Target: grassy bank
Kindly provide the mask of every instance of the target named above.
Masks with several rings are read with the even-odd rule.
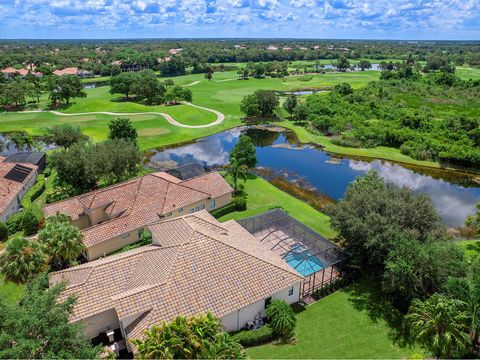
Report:
[[[316,134],[301,126],[295,124],[294,122],[286,120],[278,124],[281,126],[293,130],[297,135],[300,141],[304,143],[314,143],[322,146],[324,150],[333,153],[342,155],[382,159],[411,164],[438,168],[441,165],[437,162],[417,160],[401,153],[399,149],[387,147],[363,148],[358,148],[346,147],[333,144],[327,136]]]
[[[13,283],[4,281],[4,277],[1,273],[0,276],[0,295],[7,303],[11,304],[15,303],[20,300],[21,297],[23,293],[25,287],[24,285],[20,285]]]
[[[292,216],[325,237],[330,239],[335,237],[335,233],[330,226],[330,218],[326,215],[319,212],[309,205],[280,190],[262,178],[249,174],[248,179],[244,184],[240,181],[244,186],[244,190],[247,194],[247,211],[233,212],[222,217],[218,220],[223,221],[232,219],[236,220],[255,215],[268,211],[274,208],[280,207]],[[232,180],[227,177],[227,180]]]
[[[307,307],[304,311],[297,314],[296,343],[287,345],[281,344],[269,344],[247,349],[247,354],[250,358],[257,359],[273,358],[278,359],[338,358],[351,359],[381,358],[397,359],[410,357],[414,353],[412,349],[400,346],[397,330],[399,319],[398,314],[368,286],[361,283],[345,291],[339,291]]]

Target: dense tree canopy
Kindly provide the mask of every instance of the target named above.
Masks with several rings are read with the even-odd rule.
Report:
[[[73,358],[90,359],[99,357],[100,348],[91,346],[90,341],[86,338],[80,325],[68,323],[73,310],[74,298],[69,298],[61,302],[57,301],[59,294],[63,287],[59,285],[48,288],[48,276],[41,276],[28,286],[24,295],[19,303],[10,305],[5,303],[4,299],[0,296],[0,358],[19,359],[69,359]]]
[[[118,119],[111,120],[109,124],[109,136],[108,134],[109,139],[122,139],[130,141],[135,144],[137,143],[137,139],[138,135],[136,130],[129,118],[116,118]]]

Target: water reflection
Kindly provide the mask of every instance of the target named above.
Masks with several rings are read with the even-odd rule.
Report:
[[[261,127],[248,128],[244,127],[226,131],[200,140],[191,144],[161,151],[152,156],[150,164],[158,168],[163,168],[195,161],[199,161],[211,167],[227,164],[230,152],[241,133],[247,133],[253,140],[257,148],[258,166],[274,170],[275,172],[288,174],[287,179],[292,180],[296,177],[291,174],[297,174],[296,178],[303,178],[323,193],[335,199],[341,199],[349,183],[359,176],[372,169],[376,170],[381,177],[400,186],[406,186],[415,191],[429,194],[446,224],[451,225],[461,225],[468,214],[473,214],[475,210],[475,205],[480,199],[480,187],[473,182],[469,176],[459,173],[421,168],[411,169],[401,165],[385,161],[376,160],[372,161],[361,161],[347,158],[337,159],[320,149],[307,145],[301,145],[293,132],[281,132],[277,128],[273,128],[269,131]]]

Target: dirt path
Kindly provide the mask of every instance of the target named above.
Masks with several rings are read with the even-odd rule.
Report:
[[[224,114],[218,111],[208,108],[200,106],[187,102],[183,103],[183,104],[204,110],[214,113],[217,116],[216,120],[208,124],[198,125],[189,125],[181,123],[176,120],[170,115],[165,113],[159,112],[137,112],[131,113],[109,112],[102,112],[104,111],[96,112],[72,113],[65,113],[53,110],[49,111],[40,110],[24,111],[22,113],[28,113],[49,112],[55,115],[60,116],[79,116],[84,115],[99,114],[117,116],[141,115],[150,114],[163,116],[171,125],[184,128],[205,128],[217,125],[223,122],[225,118]]]

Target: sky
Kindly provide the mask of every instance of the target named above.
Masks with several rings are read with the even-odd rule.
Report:
[[[166,38],[312,38],[450,40],[480,40],[480,0],[0,0],[0,39],[17,38]]]

